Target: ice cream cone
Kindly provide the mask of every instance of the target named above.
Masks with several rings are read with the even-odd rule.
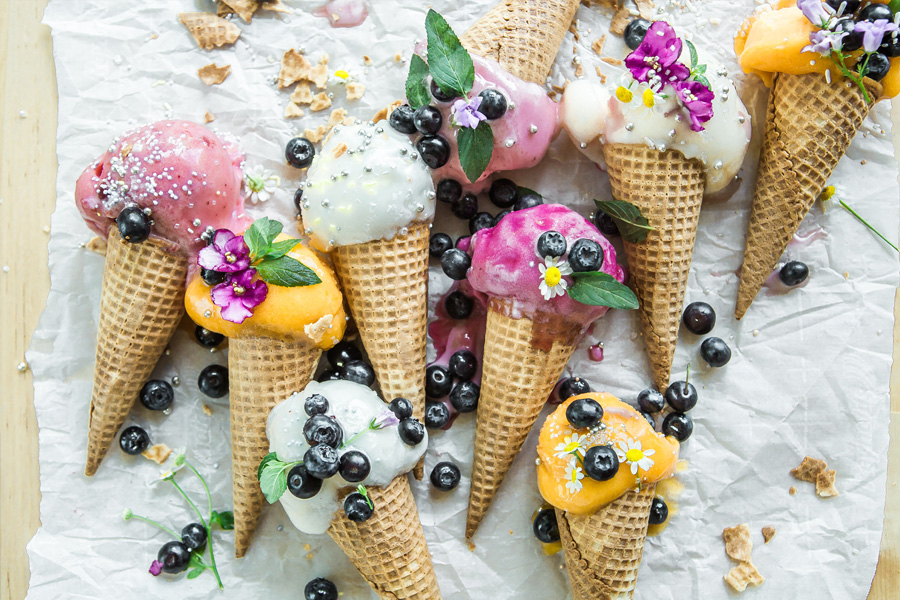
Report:
[[[540,316],[533,320],[526,317],[512,318],[512,302],[492,298],[489,303],[486,328],[481,392],[478,407],[473,469],[465,536],[471,539],[491,504],[502,482],[552,391],[575,348],[577,335],[573,332],[554,331],[553,322]]]
[[[846,79],[828,83],[821,74],[790,75],[778,73],[769,97],[766,128],[749,225],[735,313],[736,318],[741,319],[769,276],[854,137],[876,99],[881,96],[882,85],[869,79],[864,79],[871,102],[867,102],[858,86]]]
[[[639,310],[642,330],[651,364],[655,384],[662,392],[668,386],[678,334],[679,324],[690,267],[705,184],[704,170],[699,160],[686,158],[679,152],[672,150],[663,152],[645,146],[618,144],[603,145],[614,198],[636,205],[655,229],[640,243],[624,242],[631,285],[640,303]]]
[[[639,492],[630,491],[592,515],[576,515],[556,508],[561,541],[565,555],[566,565],[574,600],[627,600],[632,598],[640,564],[648,526],[650,507],[654,497],[655,485],[649,485]]]
[[[87,455],[85,474],[91,477],[96,471],[143,386],[166,348],[184,313],[183,301],[188,260],[185,256],[171,252],[171,244],[154,238],[136,244],[123,241],[116,227],[110,227],[104,273],[93,389],[90,410]]]
[[[508,72],[523,80],[543,85],[581,0],[504,0],[479,19],[461,38],[461,42],[469,51],[497,62]]]
[[[229,339],[229,381],[233,482],[233,501],[235,544],[235,555],[239,558],[245,555],[265,502],[257,477],[258,466],[269,450],[266,428],[269,413],[274,406],[295,392],[300,392],[313,377],[321,354],[321,349],[305,343],[261,337]]]
[[[367,492],[375,507],[374,514],[365,522],[354,522],[347,518],[343,511],[339,511],[328,530],[329,535],[337,543],[380,598],[387,600],[437,600],[441,598],[435,573],[414,499],[406,475],[399,475],[386,487],[368,487]],[[347,488],[345,492],[350,493],[353,488]]]

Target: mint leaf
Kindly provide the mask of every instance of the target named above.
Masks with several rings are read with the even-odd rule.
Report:
[[[701,65],[697,65],[696,72],[696,74],[704,74],[707,70],[707,65],[705,64],[699,64]]]
[[[521,198],[527,195],[534,195],[543,200],[542,195],[534,190],[522,186],[518,186],[517,191],[517,198]]]
[[[576,282],[568,289],[568,293],[571,298],[583,304],[594,306],[604,306],[620,309],[635,309],[639,308],[639,302],[631,289],[620,283],[607,273],[596,272],[576,272],[571,275]]]
[[[408,101],[411,108],[415,110],[421,106],[429,104],[431,99],[429,91],[424,79],[429,75],[429,69],[427,64],[421,56],[413,54],[410,62],[410,66],[405,86]]]
[[[896,14],[896,12],[900,11],[900,0],[890,0],[888,6],[893,14]]]
[[[198,567],[188,572],[188,573],[186,577],[189,581],[190,580],[197,578],[205,569],[205,567]]]
[[[219,525],[220,528],[224,530],[234,530],[234,517],[232,511],[223,511],[221,512],[213,511],[210,517],[210,525],[215,524]]]
[[[300,243],[300,240],[294,239],[289,239],[273,243],[265,256],[266,259],[275,259],[286,255],[296,246]]]
[[[264,495],[267,501],[271,504],[277,501],[284,494],[287,489],[287,475],[286,470],[290,463],[284,463],[280,461],[273,461],[266,465],[259,478],[260,488]]]
[[[486,169],[491,159],[494,141],[492,129],[486,122],[482,121],[476,128],[461,128],[457,134],[459,158],[462,168],[470,182],[474,183]]]
[[[266,255],[269,251],[274,240],[281,231],[283,227],[281,223],[272,220],[266,217],[255,221],[244,234],[244,240],[248,247],[252,256],[258,259]]]
[[[277,462],[283,462],[278,459],[276,452],[271,452],[264,457],[260,463],[258,467],[257,474],[257,478],[260,480],[265,469],[270,463]]]
[[[695,73],[693,77],[694,80],[700,83],[706,87],[711,90],[711,85],[707,78],[703,75],[699,73]]]
[[[692,72],[698,63],[698,55],[695,47],[690,40],[684,40],[684,41],[688,48],[690,55],[691,65],[690,65]]]
[[[267,257],[262,262],[255,266],[259,276],[265,282],[284,287],[295,287],[319,284],[321,280],[314,271],[297,260],[287,256],[273,259]]]
[[[457,96],[463,96],[472,88],[474,81],[474,66],[471,58],[445,19],[431,8],[426,17],[427,51],[428,65],[433,79],[445,94]]]
[[[594,201],[598,209],[606,213],[615,221],[620,233],[625,240],[632,243],[638,243],[645,240],[650,231],[655,231],[637,207],[630,203],[621,200],[601,201],[595,199]]]

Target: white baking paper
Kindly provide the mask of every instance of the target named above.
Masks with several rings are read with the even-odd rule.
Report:
[[[282,186],[269,203],[249,207],[250,214],[293,216],[292,195],[301,173],[283,164],[282,153],[288,138],[324,121],[328,111],[290,122],[281,117],[289,94],[272,85],[284,50],[301,46],[309,57],[329,54],[329,67],[345,70],[369,88],[361,101],[347,103],[340,85],[330,85],[335,104],[364,119],[402,93],[407,58],[415,40],[424,38],[424,2],[368,0],[370,17],[358,28],[335,29],[311,13],[317,2],[286,0],[294,15],[259,13],[250,25],[236,20],[243,33],[235,47],[206,52],[198,50],[176,13],[215,9],[211,0],[52,0],[44,18],[52,28],[59,89],[58,198],[50,242],[51,293],[27,358],[33,370],[40,441],[42,527],[28,547],[32,576],[28,600],[64,598],[300,598],[306,581],[319,575],[333,579],[347,598],[375,598],[329,537],[304,535],[293,529],[279,505],[266,508],[250,553],[243,560],[232,559],[232,535],[217,531],[214,544],[226,590],[220,593],[207,573],[192,581],[149,576],[147,569],[167,537],[142,523],[120,519],[125,507],[180,529],[193,516],[169,485],[148,486],[160,471],[156,465],[112,449],[94,479],[82,476],[103,260],[82,247],[92,236],[77,214],[72,193],[77,176],[123,129],[166,117],[201,120],[207,109],[217,117],[210,127],[238,137],[251,165],[261,164],[282,176]],[[892,349],[893,301],[898,282],[898,255],[842,210],[812,210],[800,232],[825,231],[825,237],[788,253],[811,266],[809,285],[784,296],[760,296],[741,323],[732,318],[758,142],[749,151],[740,188],[732,198],[704,204],[686,301],[703,300],[715,306],[719,320],[714,333],[727,341],[735,354],[725,369],[711,370],[699,360],[699,338],[682,336],[673,374],[680,377],[689,362],[700,393],[693,436],[682,448],[690,469],[678,476],[685,488],[667,531],[647,541],[635,598],[723,599],[733,597],[721,578],[734,565],[724,554],[721,529],[747,521],[755,538],[754,560],[767,582],[749,598],[864,599],[874,572],[881,534],[888,444],[888,383]],[[475,415],[465,415],[449,431],[434,433],[426,459],[426,472],[439,460],[454,460],[464,472],[461,486],[451,493],[435,492],[426,481],[413,486],[444,598],[557,599],[569,596],[562,554],[546,557],[531,532],[531,515],[540,502],[534,474],[536,431],[531,435],[469,550],[463,538]],[[154,441],[182,449],[210,480],[217,510],[231,507],[228,401],[206,399],[197,389],[197,375],[206,364],[227,362],[224,350],[211,353],[194,342],[191,325],[184,323],[154,375],[180,378],[174,409],[168,417],[135,407],[131,420],[148,428]],[[897,238],[898,188],[887,103],[880,103],[869,118],[831,179],[839,193],[892,240]],[[630,401],[649,383],[650,372],[634,312],[610,311],[583,345],[604,341],[606,360],[595,364],[579,349],[567,370]],[[608,180],[561,135],[539,168],[510,177],[588,215],[593,197],[609,198]],[[756,4],[751,0],[712,0],[664,10],[698,45],[738,75],[731,46],[732,34]],[[807,454],[825,458],[837,472],[838,498],[817,499],[810,484],[793,480],[787,472]],[[580,7],[578,52],[588,78],[596,77],[590,45],[609,22],[609,9]],[[431,4],[460,32],[490,8],[491,2],[434,0]],[[762,114],[766,92],[757,81],[737,75],[741,94],[756,117]],[[196,69],[212,62],[232,65],[232,75],[218,87],[201,84]],[[573,77],[573,37],[567,34],[551,83]],[[436,228],[459,235],[464,227],[440,206]],[[431,267],[431,302],[449,285],[439,268]],[[178,475],[198,501],[201,489],[187,474]],[[776,538],[764,546],[759,529],[776,527]]]

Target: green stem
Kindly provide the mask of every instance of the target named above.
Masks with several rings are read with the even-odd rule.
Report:
[[[169,534],[177,540],[181,540],[181,536],[175,533],[175,532],[161,524],[148,518],[136,514],[132,514],[131,518],[140,520],[158,528],[159,529]]]
[[[689,362],[686,369],[686,373],[685,384],[687,384],[689,383],[690,371],[690,364]]]
[[[870,224],[860,215],[840,198],[839,201],[840,205],[864,225],[877,236],[899,253],[900,253],[900,248],[890,241]]]
[[[211,519],[212,509],[211,495],[207,484],[201,474],[197,470],[186,458],[183,463],[197,476],[204,488],[207,497],[208,503],[209,515]]]
[[[178,484],[172,479],[168,479],[172,484],[179,492],[194,511],[197,515],[200,520],[202,525],[206,528],[208,528],[206,521],[195,504]]]
[[[371,424],[365,429],[355,434],[350,438],[345,441],[340,445],[339,449],[343,449],[354,441],[363,434],[369,431],[374,429],[373,425],[374,419],[372,424]]]
[[[218,572],[214,554],[211,523],[209,526],[204,521],[204,526],[207,533],[207,545],[209,550],[210,564],[208,567],[213,573],[216,579],[219,589],[225,589]],[[212,509],[211,493],[205,480],[195,467],[191,463],[185,459],[184,463],[197,477],[201,482],[204,488],[208,500],[209,518],[211,521]]]
[[[866,102],[870,103],[871,99],[865,86],[862,80],[862,77],[852,72],[846,65],[843,53],[839,51],[832,51],[829,56],[840,68],[843,75],[855,82],[862,92]],[[835,55],[837,55],[838,59],[834,59]],[[867,55],[866,64],[868,60],[868,56]]]

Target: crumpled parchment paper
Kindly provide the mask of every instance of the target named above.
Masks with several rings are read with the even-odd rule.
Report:
[[[329,537],[304,535],[293,529],[279,505],[266,508],[249,556],[236,562],[230,533],[214,534],[225,593],[205,574],[193,581],[152,578],[146,571],[167,536],[141,523],[120,519],[125,507],[179,529],[193,517],[169,484],[150,486],[160,468],[113,448],[93,480],[82,476],[103,260],[81,246],[93,237],[76,212],[72,193],[77,176],[123,129],[166,117],[199,120],[208,109],[217,118],[210,127],[236,136],[247,154],[247,167],[262,164],[283,178],[271,201],[248,207],[251,215],[293,216],[292,194],[302,174],[282,163],[286,140],[325,121],[328,111],[290,122],[281,117],[289,94],[273,86],[283,51],[300,46],[313,59],[327,52],[331,69],[344,69],[369,88],[362,100],[346,103],[341,85],[330,84],[335,104],[364,119],[401,94],[408,63],[394,60],[398,52],[408,59],[414,40],[423,39],[425,6],[421,2],[369,0],[369,18],[357,28],[335,29],[311,12],[318,2],[286,0],[294,15],[259,12],[252,24],[235,21],[244,32],[235,47],[203,52],[176,19],[177,12],[215,9],[212,0],[148,0],[141,2],[52,0],[44,18],[52,28],[59,87],[58,198],[50,242],[51,293],[27,357],[34,372],[40,441],[42,527],[28,547],[32,576],[28,598],[298,598],[306,582],[317,575],[332,578],[347,598],[375,598]],[[809,285],[786,295],[760,296],[741,323],[731,318],[759,141],[750,148],[735,196],[704,204],[686,302],[703,299],[718,310],[716,334],[727,341],[735,354],[725,369],[711,370],[698,357],[700,339],[685,333],[680,341],[672,377],[682,376],[688,362],[700,395],[693,436],[682,448],[690,468],[677,477],[685,487],[666,531],[647,541],[635,598],[731,598],[721,577],[732,567],[721,542],[722,528],[748,521],[754,534],[754,561],[768,581],[752,596],[806,599],[865,597],[873,575],[881,536],[888,437],[888,382],[892,348],[893,302],[898,280],[897,255],[844,211],[813,209],[800,231],[825,237],[787,251],[812,269]],[[545,556],[531,532],[531,515],[540,502],[534,475],[536,428],[506,480],[470,551],[463,540],[475,417],[466,414],[447,432],[434,433],[426,459],[426,473],[440,460],[454,460],[464,472],[461,486],[451,493],[435,492],[426,481],[413,485],[444,598],[553,599],[569,595],[562,555]],[[134,408],[131,421],[146,426],[154,441],[184,449],[210,481],[216,509],[231,506],[228,401],[205,398],[196,387],[198,371],[210,363],[227,364],[224,350],[209,353],[193,341],[192,325],[184,323],[154,376],[180,379],[171,416]],[[832,178],[840,195],[896,241],[898,186],[886,104],[875,108]],[[649,369],[634,312],[610,311],[583,344],[605,342],[605,361],[596,364],[580,349],[566,370],[630,401],[649,383]],[[703,53],[715,56],[734,76],[753,115],[764,115],[765,89],[738,71],[731,47],[732,34],[756,2],[712,0],[681,9],[667,3],[661,14],[683,28]],[[510,177],[588,215],[593,197],[609,198],[607,176],[586,161],[563,134],[537,169]],[[836,471],[840,497],[824,500],[787,473],[807,454],[825,458]],[[596,77],[590,43],[606,30],[611,15],[607,9],[580,7],[578,52],[589,78]],[[431,4],[461,33],[493,2],[434,0]],[[201,84],[196,69],[212,62],[232,65],[232,75],[218,87]],[[573,37],[568,33],[550,83],[573,77]],[[459,236],[465,227],[440,206],[436,228]],[[449,285],[448,280],[432,266],[431,302]],[[199,501],[201,490],[196,481],[181,473],[178,478]],[[760,529],[769,524],[779,533],[763,547]]]

